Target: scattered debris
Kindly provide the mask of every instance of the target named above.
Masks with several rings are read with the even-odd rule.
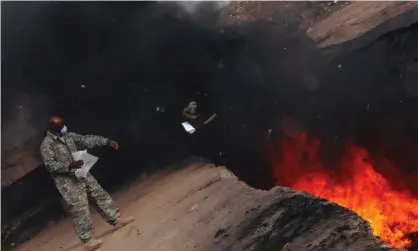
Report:
[[[190,208],[189,211],[190,212],[195,211],[193,210],[198,210],[199,208],[197,204],[196,204]]]
[[[222,236],[223,237],[227,237],[230,235],[227,232],[228,228],[227,226],[227,228],[223,228],[217,229],[219,230],[215,233],[214,238],[217,238]]]

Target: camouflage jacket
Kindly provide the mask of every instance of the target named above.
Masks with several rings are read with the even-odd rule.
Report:
[[[62,136],[55,135],[48,131],[47,134],[40,147],[40,151],[45,165],[47,169],[50,173],[59,172],[71,172],[70,167],[70,163],[74,161],[71,153],[84,149],[88,148],[92,148],[96,146],[106,146],[108,139],[100,136],[88,135],[80,135],[75,133],[69,132]]]

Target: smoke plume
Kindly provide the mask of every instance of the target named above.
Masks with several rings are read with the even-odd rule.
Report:
[[[381,40],[369,50],[356,52],[331,62],[325,60],[313,41],[298,29],[297,22],[284,26],[261,20],[221,25],[215,11],[220,8],[206,8],[206,4],[179,7],[171,4],[128,2],[78,2],[8,2],[2,4],[2,12],[8,11],[8,16],[2,15],[2,26],[9,26],[3,31],[2,51],[8,54],[2,61],[3,85],[15,92],[7,101],[2,97],[3,107],[21,95],[29,93],[31,110],[39,105],[28,90],[35,90],[51,102],[48,106],[40,106],[43,113],[60,115],[64,117],[70,131],[101,134],[120,141],[121,152],[109,159],[108,164],[134,170],[163,161],[170,161],[188,153],[180,123],[180,115],[184,106],[192,100],[201,100],[203,105],[219,114],[219,129],[207,137],[215,143],[211,150],[228,158],[230,168],[242,176],[265,179],[268,172],[258,166],[263,166],[266,139],[294,132],[289,123],[316,135],[332,150],[337,143],[349,138],[357,138],[367,116],[378,116],[387,103],[407,97],[402,92],[390,91],[401,81],[390,52],[392,43]],[[3,124],[17,124],[28,119],[44,123],[43,115],[22,115],[13,117]],[[29,16],[17,15],[23,8],[33,10]],[[31,129],[24,129],[25,137],[35,132]],[[17,87],[16,82],[24,82],[24,87]],[[205,15],[201,15],[203,6]],[[15,142],[9,138],[6,142]]]

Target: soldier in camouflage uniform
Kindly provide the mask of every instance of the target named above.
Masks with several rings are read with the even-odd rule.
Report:
[[[89,199],[93,201],[99,212],[106,221],[116,229],[118,229],[134,221],[134,217],[121,218],[119,210],[110,195],[101,187],[93,176],[89,173],[84,179],[80,179],[75,176],[75,171],[83,166],[83,161],[73,161],[72,153],[82,149],[91,148],[97,146],[109,146],[117,150],[119,145],[116,142],[100,136],[88,135],[85,136],[70,132],[68,132],[62,118],[57,117],[50,118],[50,127],[45,138],[42,143],[40,149],[43,160],[47,169],[51,174],[58,189],[68,206],[73,219],[76,232],[81,241],[85,244],[85,250],[94,250],[103,244],[102,240],[92,238],[94,229],[89,210]]]

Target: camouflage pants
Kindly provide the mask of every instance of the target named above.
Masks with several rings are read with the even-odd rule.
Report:
[[[89,208],[89,201],[91,201],[101,215],[109,224],[114,225],[121,214],[114,201],[106,191],[100,186],[95,178],[90,174],[88,174],[85,180],[78,180],[66,177],[60,177],[55,179],[56,184],[59,191],[67,204],[73,219],[75,230],[80,240],[84,243],[90,240],[94,231],[94,226],[93,226]]]

